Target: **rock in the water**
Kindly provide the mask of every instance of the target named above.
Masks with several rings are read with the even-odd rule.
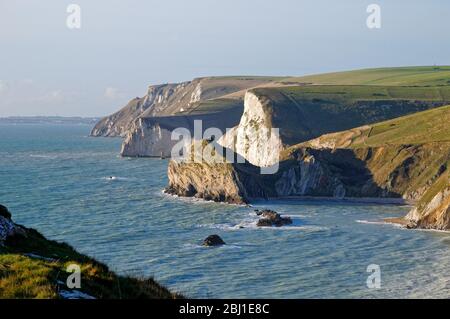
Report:
[[[272,226],[279,227],[292,224],[292,221],[290,217],[282,217],[281,215],[274,211],[270,210],[264,210],[260,211],[256,211],[256,214],[262,218],[257,222],[257,226],[260,227],[270,227]]]
[[[216,235],[210,235],[203,241],[203,245],[206,246],[218,246],[227,244],[222,240],[222,239],[220,236]]]
[[[4,206],[0,204],[0,216],[1,216],[7,219],[11,219],[11,214],[8,209]]]

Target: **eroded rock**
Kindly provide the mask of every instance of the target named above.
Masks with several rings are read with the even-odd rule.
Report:
[[[292,219],[289,217],[283,217],[279,214],[276,212],[272,210],[264,210],[260,211],[258,210],[257,209],[256,214],[261,217],[257,223],[258,228],[259,227],[279,227],[292,224]]]
[[[216,235],[209,235],[203,242],[203,246],[207,246],[209,247],[214,246],[218,246],[225,245],[226,244],[220,236]]]
[[[7,219],[11,219],[11,214],[8,209],[4,206],[0,204],[0,216],[3,217]]]
[[[16,236],[26,236],[26,230],[22,227],[18,225],[15,224],[11,219],[11,214],[5,206],[1,205],[0,206],[0,245],[2,245],[9,237]]]

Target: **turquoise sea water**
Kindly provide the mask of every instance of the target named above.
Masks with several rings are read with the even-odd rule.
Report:
[[[68,242],[81,252],[88,254],[106,263],[114,270],[124,274],[139,276],[152,276],[169,287],[193,298],[215,297],[288,298],[362,298],[450,297],[450,234],[425,231],[413,231],[375,222],[383,218],[404,215],[410,207],[317,201],[289,201],[257,202],[252,208],[169,197],[161,192],[167,181],[166,175],[167,161],[156,159],[128,159],[118,156],[121,141],[117,139],[87,137],[90,127],[82,125],[0,125],[0,203],[9,207],[16,222],[38,229],[49,238]],[[270,208],[294,218],[294,225],[277,229],[258,229],[254,226],[257,219],[253,212],[254,208]],[[366,285],[369,264],[378,264],[381,270],[381,289],[368,289]],[[203,238],[216,232],[229,244],[219,248],[206,248],[199,246]]]

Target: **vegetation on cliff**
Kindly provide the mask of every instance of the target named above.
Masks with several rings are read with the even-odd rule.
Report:
[[[63,298],[64,292],[102,299],[168,298],[182,297],[169,291],[152,279],[141,279],[118,275],[110,270],[107,266],[90,257],[79,253],[69,245],[47,239],[37,231],[15,224],[6,216],[1,215],[0,219],[15,228],[0,244],[0,298],[46,298]],[[67,267],[72,264],[79,265],[81,270],[81,289],[72,290],[66,287],[66,279],[71,273],[66,271]]]
[[[365,69],[330,73],[320,74],[286,79],[281,82],[295,84],[304,84],[306,83],[318,85],[367,85],[422,86],[448,86],[450,83],[450,66],[415,66],[411,67],[398,67]]]

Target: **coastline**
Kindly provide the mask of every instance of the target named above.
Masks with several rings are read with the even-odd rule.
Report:
[[[360,197],[362,198],[354,197],[347,197],[343,198],[329,197],[307,196],[285,196],[281,197],[270,197],[266,199],[256,198],[250,198],[250,204],[254,203],[254,201],[259,201],[263,200],[272,201],[320,201],[350,203],[372,204],[385,205],[411,206],[412,206],[416,203],[414,201],[406,200],[402,198],[374,198]]]

